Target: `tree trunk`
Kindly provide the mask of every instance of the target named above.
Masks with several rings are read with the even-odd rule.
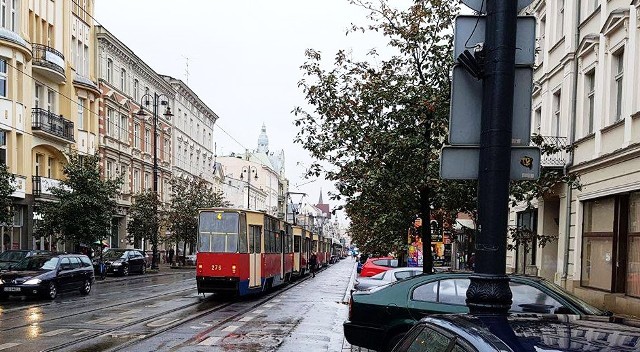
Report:
[[[426,186],[422,186],[419,191],[420,195],[420,210],[422,221],[422,225],[420,230],[423,246],[422,252],[423,254],[423,273],[427,273],[429,274],[433,272],[433,256],[431,244],[430,210],[428,187]]]

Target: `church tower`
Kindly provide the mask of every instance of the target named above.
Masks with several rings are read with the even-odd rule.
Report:
[[[268,154],[269,148],[269,144],[268,137],[266,133],[266,127],[264,123],[263,123],[262,127],[261,132],[258,138],[258,145],[257,152],[261,152],[266,153]]]

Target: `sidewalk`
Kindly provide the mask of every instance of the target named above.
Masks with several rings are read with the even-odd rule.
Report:
[[[315,278],[309,278],[283,297],[282,301],[285,305],[294,308],[301,318],[298,323],[277,350],[281,352],[316,351],[336,352],[341,351],[351,351],[351,347],[344,338],[342,323],[348,318],[348,301],[350,297],[350,293],[356,274],[356,263],[350,258],[346,258],[317,273]]]

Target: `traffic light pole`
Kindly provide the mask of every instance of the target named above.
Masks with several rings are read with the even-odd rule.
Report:
[[[467,303],[471,313],[506,314],[511,306],[512,296],[509,286],[509,279],[506,275],[506,250],[510,172],[510,158],[512,138],[512,123],[514,90],[517,11],[517,1],[507,0],[487,0],[486,30],[484,47],[485,57],[485,71],[483,83],[482,112],[478,188],[478,228],[476,236],[475,263],[475,272],[471,277],[470,287],[467,292]]]

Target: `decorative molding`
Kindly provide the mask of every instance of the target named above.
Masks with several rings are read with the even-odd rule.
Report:
[[[611,33],[617,30],[623,25],[628,33],[628,21],[630,12],[628,8],[619,8],[612,11],[606,21],[600,32],[606,36],[610,36]]]

